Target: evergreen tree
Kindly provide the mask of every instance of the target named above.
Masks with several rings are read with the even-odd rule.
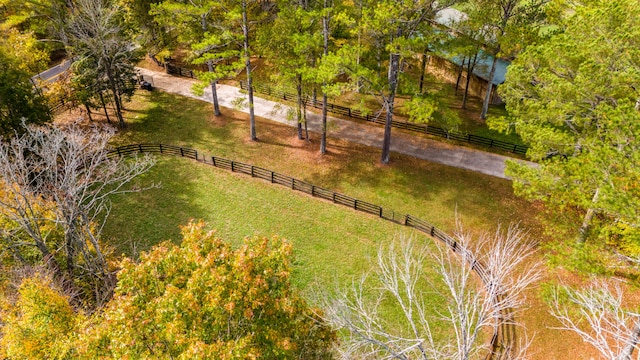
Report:
[[[539,166],[531,167],[512,162],[508,165],[507,174],[513,178],[516,193],[532,199],[539,199],[561,212],[576,207],[585,212],[578,238],[579,243],[584,242],[594,215],[600,214],[617,223],[637,229],[640,224],[640,113],[636,105],[640,95],[640,27],[638,21],[640,11],[635,0],[595,1],[588,0],[577,4],[558,26],[559,32],[543,43],[526,49],[509,67],[505,84],[500,89],[500,93],[507,103],[509,117],[489,120],[489,125],[496,129],[516,131],[530,148],[527,155],[533,160],[539,162]]]
[[[34,88],[30,80],[30,74],[20,68],[16,60],[0,49],[0,136],[7,137],[13,136],[16,132],[20,133],[24,131],[23,123],[30,124],[43,124],[51,120],[49,110],[45,100]]]

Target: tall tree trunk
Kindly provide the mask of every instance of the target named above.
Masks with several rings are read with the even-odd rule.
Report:
[[[108,114],[108,113],[102,92],[103,91],[99,91],[99,94],[101,101],[104,112],[107,119],[108,123],[112,123],[110,122],[110,118]]]
[[[633,332],[630,336],[625,346],[619,355],[615,360],[631,360],[631,357],[640,340],[640,321],[636,321],[635,326],[634,324]]]
[[[245,64],[247,79],[247,84],[249,104],[250,128],[250,137],[252,141],[257,141],[255,125],[254,105],[253,92],[251,70],[250,56],[249,45],[249,26],[247,16],[247,0],[242,0],[242,27],[244,40],[243,44],[244,48]]]
[[[488,81],[487,88],[480,117],[482,120],[486,119],[490,100],[492,92],[493,86],[493,80],[495,73],[498,59],[497,55],[500,51],[499,46],[495,53],[492,64],[490,72]]]
[[[422,55],[421,64],[421,73],[419,83],[419,93],[422,94],[423,90],[424,80],[426,69],[427,64],[428,56],[427,57],[428,47]]]
[[[310,141],[308,129],[307,115],[306,110],[306,105],[303,110],[304,125],[305,137],[306,142],[309,143]]]
[[[216,85],[218,81],[214,81],[209,85],[211,85],[212,95],[212,99],[214,107],[214,116],[220,116],[221,114],[218,101]],[[201,14],[201,24],[203,33],[207,33],[207,27],[206,14]],[[213,62],[209,59],[207,62],[208,71],[212,73],[214,72]]]
[[[472,61],[470,58],[469,61],[467,65],[467,75],[465,87],[464,94],[463,93],[462,109],[466,109],[467,102],[468,98],[468,94],[470,82],[475,65],[477,62],[478,53],[476,52]]]
[[[213,81],[210,85],[211,85],[212,97],[214,108],[214,115],[220,117],[221,113],[218,100],[217,91],[217,81]],[[213,72],[213,65],[211,61],[208,61],[207,64],[209,72]]]
[[[118,120],[120,129],[125,127],[125,123],[122,114],[119,93],[111,70],[108,66],[106,70],[107,72],[107,79],[112,93],[114,98],[114,102],[116,109],[116,116]]]
[[[76,243],[78,234],[77,233],[77,224],[75,219],[71,218],[70,220],[67,220],[68,225],[64,235],[65,235],[66,260],[67,272],[72,275],[75,268],[75,259],[77,251]]]
[[[326,144],[327,122],[327,95],[324,89],[326,86],[326,80],[323,84],[323,96],[322,119],[322,127],[321,138],[320,151],[322,155],[326,154]],[[329,20],[327,16],[325,15],[322,20],[323,24],[323,52],[324,56],[328,56],[328,50]],[[324,6],[327,7],[327,1],[325,0]]]
[[[463,72],[466,59],[468,59],[465,57],[467,56],[463,57],[461,65],[460,64],[458,74],[455,89],[455,94],[457,97],[457,92],[459,87],[460,79],[461,81],[461,76]],[[468,79],[468,74],[467,77]]]
[[[302,140],[302,121],[303,123],[302,114],[303,101],[302,94],[302,75],[297,73],[296,78],[297,101],[297,106],[296,110],[297,114],[297,127],[298,139]]]
[[[314,107],[317,105],[317,88],[315,84],[314,85],[312,91],[312,99]],[[315,70],[316,64],[316,56],[312,56],[312,68],[314,68]]]
[[[579,244],[585,244],[586,240],[593,217],[595,214],[595,209],[593,208],[598,200],[600,188],[595,191],[591,204],[593,206],[588,208],[584,217],[583,222],[579,230],[579,233],[576,242]]]
[[[87,112],[88,117],[91,122],[93,121],[91,114],[91,110],[89,106],[85,103],[86,104],[83,104]]]
[[[381,162],[384,164],[388,164],[390,159],[391,127],[393,118],[394,103],[397,85],[400,55],[391,53],[390,56],[390,60],[388,76],[389,86],[389,95],[385,103],[387,108],[385,123]]]

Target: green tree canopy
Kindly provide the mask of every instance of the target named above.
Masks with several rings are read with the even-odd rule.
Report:
[[[17,132],[22,132],[23,126],[23,122],[29,124],[43,124],[51,120],[46,101],[34,88],[30,80],[30,75],[24,70],[22,70],[14,59],[0,49],[0,135],[6,137],[11,136]]]
[[[637,103],[640,96],[640,9],[636,0],[595,1],[587,0],[577,4],[560,23],[559,31],[546,42],[526,49],[509,67],[505,84],[500,89],[500,94],[507,103],[509,117],[489,120],[489,126],[503,130],[515,129],[529,147],[528,156],[540,165],[532,168],[512,162],[508,167],[508,175],[513,177],[516,192],[531,199],[540,199],[560,211],[576,207],[586,212],[578,241],[583,242],[594,214],[601,214],[619,223],[629,225],[637,229],[640,224],[640,116]]]

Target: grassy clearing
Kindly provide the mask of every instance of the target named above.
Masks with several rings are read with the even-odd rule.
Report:
[[[276,234],[290,241],[294,249],[293,284],[312,298],[317,290],[328,291],[349,286],[353,280],[370,271],[379,246],[390,243],[394,238],[409,237],[434,250],[434,244],[431,239],[411,229],[365,214],[255,179],[185,159],[159,156],[157,165],[141,179],[140,186],[161,183],[161,187],[115,198],[111,217],[105,232],[108,236],[107,241],[114,245],[119,253],[131,254],[134,243],[137,251],[143,251],[163,240],[179,241],[180,237],[178,227],[192,219],[201,219],[222,238],[237,245],[245,236],[270,236]],[[441,293],[435,292],[426,298],[426,306],[442,312],[446,303]],[[383,312],[392,325],[402,323],[399,309],[384,303]],[[446,339],[448,331],[442,322],[434,322],[436,335]],[[434,276],[420,282],[426,288],[435,281]]]
[[[177,144],[267,168],[395,210],[400,214],[409,213],[430,221],[448,232],[454,231],[456,214],[468,230],[492,231],[498,223],[519,222],[537,238],[542,232],[536,218],[537,210],[530,204],[514,197],[508,181],[394,154],[390,166],[379,166],[379,150],[329,138],[329,154],[319,156],[317,135],[312,135],[311,143],[297,140],[294,129],[258,119],[257,127],[259,142],[250,142],[247,115],[223,108],[224,117],[214,118],[211,104],[155,91],[137,94],[127,106],[127,129],[119,134],[114,145],[141,142]],[[277,233],[293,242],[296,256],[294,283],[307,291],[316,280],[328,288],[349,283],[352,277],[369,269],[369,259],[374,255],[378,245],[408,230],[376,218],[296,193],[287,189],[185,160],[167,158],[142,179],[142,183],[161,182],[164,187],[114,200],[112,216],[106,232],[121,252],[130,253],[132,241],[142,250],[164,239],[179,240],[178,226],[193,218],[203,218],[226,239],[238,241],[241,237],[257,233],[268,236]],[[581,341],[546,328],[556,325],[546,312],[545,305],[534,288],[529,299],[530,309],[521,315],[530,331],[536,331],[534,349],[545,349],[533,357],[539,359],[559,359],[566,353],[582,347]]]
[[[145,250],[163,240],[179,241],[180,237],[178,225],[185,224],[191,219],[202,219],[223,238],[238,244],[243,238],[256,235],[269,237],[276,234],[292,241],[296,255],[296,284],[304,288],[317,279],[325,286],[332,283],[347,284],[351,278],[369,270],[369,260],[374,257],[379,246],[398,236],[414,237],[431,244],[429,239],[408,228],[378,219],[374,217],[307,196],[260,180],[232,173],[186,159],[170,157],[158,157],[158,163],[140,182],[141,187],[156,183],[161,186],[135,194],[128,194],[115,198],[111,217],[105,231],[120,253],[130,253],[133,243],[138,250]],[[126,241],[115,241],[124,237]]]
[[[224,108],[224,117],[214,118],[211,104],[159,92],[138,94],[128,108],[129,127],[118,136],[117,143],[122,144],[141,142],[163,143],[187,146],[215,155],[249,163],[270,169],[392,209],[401,214],[409,213],[429,221],[447,231],[454,231],[456,214],[468,228],[492,230],[498,223],[521,222],[532,228],[538,227],[532,215],[536,210],[528,203],[514,197],[508,181],[472,172],[435,164],[392,153],[392,165],[379,166],[379,150],[334,139],[329,140],[327,156],[319,156],[317,135],[312,134],[311,144],[296,139],[294,129],[259,119],[257,124],[258,142],[249,141],[247,115]]]

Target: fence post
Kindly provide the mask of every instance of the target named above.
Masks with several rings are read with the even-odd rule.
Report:
[[[382,218],[383,216],[383,209],[381,206],[379,209],[379,217]]]
[[[140,153],[144,152],[143,151],[141,145],[142,144],[138,144],[138,148]]]
[[[315,196],[315,187],[316,186],[312,185],[311,192],[312,196]]]
[[[433,225],[431,228],[430,235],[433,237],[434,236],[435,228]]]
[[[217,167],[216,163],[215,156],[212,156],[212,162],[214,167]]]
[[[295,189],[295,178],[292,178],[291,187],[294,191]]]
[[[494,141],[492,138],[489,146],[490,148],[493,147]]]
[[[255,177],[254,172],[254,167],[252,164],[251,169],[251,176],[254,177]]]
[[[356,198],[354,201],[354,209],[358,210],[357,209],[357,205],[358,201]]]
[[[513,153],[516,153],[517,145],[518,144],[514,144]]]
[[[198,159],[198,154],[196,150],[195,152],[195,157],[197,161]]]
[[[271,183],[274,183],[274,173],[275,172],[271,171]]]
[[[235,172],[234,165],[234,161],[231,161],[231,171],[234,172]]]
[[[351,110],[351,108],[348,108],[348,116],[351,117],[352,117]]]
[[[335,203],[336,201],[336,194],[337,193],[333,192],[332,197],[333,202]]]
[[[405,215],[404,220],[404,225],[406,226],[410,226],[408,225],[409,219],[409,215],[407,215],[409,214]]]
[[[184,156],[183,149],[184,148],[180,147],[181,156],[183,157]]]
[[[116,149],[119,157],[120,155],[121,157],[120,147],[116,147],[118,148]]]
[[[160,152],[160,153],[164,153],[163,152],[162,144],[159,144]]]

